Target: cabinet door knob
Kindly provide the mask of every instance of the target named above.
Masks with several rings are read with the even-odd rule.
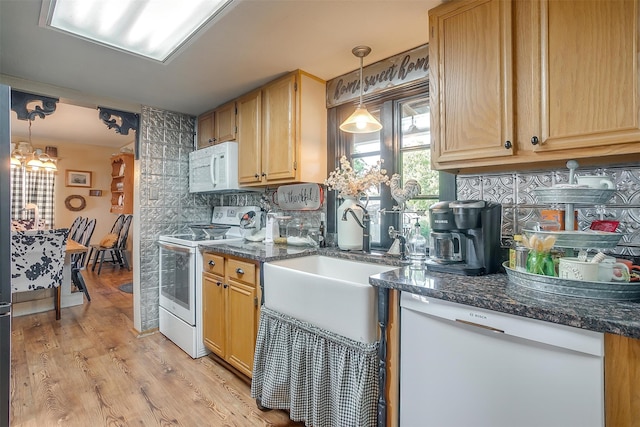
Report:
[[[224,284],[223,287],[225,289],[229,286],[226,284]]]
[[[267,175],[267,174],[263,172],[261,175],[262,177],[266,177]]]
[[[214,139],[210,138],[208,140],[209,144],[210,143],[214,142]]]
[[[209,260],[208,265],[213,267],[214,265],[215,267],[215,262],[213,260]]]
[[[504,144],[505,149],[511,149],[513,145],[512,146],[512,142],[507,140]]]
[[[254,176],[257,180],[258,179],[260,178],[260,175],[256,173]]]
[[[531,139],[532,146],[533,145],[537,145],[539,144],[539,140],[537,136],[533,136]]]
[[[236,271],[236,273],[240,275],[244,274],[244,272],[242,268],[237,268]]]
[[[218,281],[217,283],[216,281],[216,285],[219,286],[222,284],[222,283]]]

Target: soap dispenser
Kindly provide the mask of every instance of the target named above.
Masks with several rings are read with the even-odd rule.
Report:
[[[416,221],[411,229],[407,241],[407,248],[409,256],[410,266],[411,269],[423,269],[426,259],[427,239],[422,234],[421,227],[417,218]]]

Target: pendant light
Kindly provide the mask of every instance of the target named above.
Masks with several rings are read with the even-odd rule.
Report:
[[[346,132],[353,133],[369,133],[379,131],[382,127],[381,123],[369,113],[363,103],[363,58],[371,52],[371,48],[367,46],[357,46],[351,50],[355,56],[360,58],[360,75],[359,79],[360,91],[359,104],[355,111],[340,125],[340,129]]]

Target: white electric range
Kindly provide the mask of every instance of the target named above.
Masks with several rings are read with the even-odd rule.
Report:
[[[256,206],[215,206],[213,212],[211,224],[190,226],[190,232],[158,236],[159,252],[159,331],[194,358],[201,357],[209,353],[204,345],[202,330],[202,254],[198,247],[202,245],[212,245],[243,241],[240,231],[240,219],[245,212],[253,211],[261,216],[260,208]],[[225,227],[229,227],[225,235],[217,238],[212,236],[221,232]]]

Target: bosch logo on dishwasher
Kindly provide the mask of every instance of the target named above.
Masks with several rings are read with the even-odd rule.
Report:
[[[485,315],[478,313],[473,312],[469,312],[469,316],[473,318],[485,319],[485,321],[488,317]]]

